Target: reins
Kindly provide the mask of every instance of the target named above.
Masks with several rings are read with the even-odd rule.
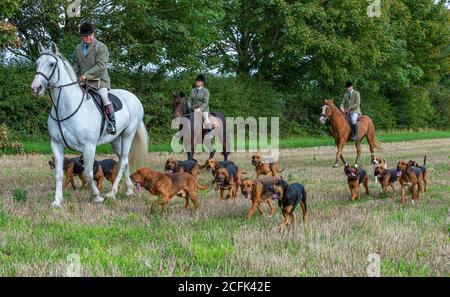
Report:
[[[88,86],[86,83],[84,90],[80,80],[59,86],[55,85],[60,81],[60,70],[58,66],[58,61],[59,63],[58,57],[52,54],[48,53],[43,53],[40,55],[47,55],[53,57],[56,61],[51,73],[48,77],[44,73],[40,72],[36,72],[36,75],[41,75],[46,79],[47,83],[46,87],[49,91],[51,102],[54,109],[56,118],[53,116],[51,110],[49,115],[58,125],[62,139],[67,148],[73,150],[68,144],[65,138],[62,130],[61,123],[71,118],[78,112],[82,105],[85,97],[90,98],[88,91]],[[59,110],[59,106],[61,93],[63,88],[74,85],[78,83],[83,93],[81,100],[77,108],[68,116],[62,119],[60,118],[58,110]],[[55,103],[50,90],[57,89],[59,90],[57,98]],[[56,69],[58,69],[58,80],[53,84],[51,83],[51,79],[55,73]]]

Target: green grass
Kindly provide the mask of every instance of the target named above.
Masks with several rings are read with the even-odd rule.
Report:
[[[385,132],[381,132],[377,135],[377,139],[384,143],[407,141],[425,139],[450,138],[450,130],[430,130],[428,131],[405,131]],[[280,148],[302,148],[320,146],[335,146],[334,139],[330,136],[306,136],[304,137],[296,137],[281,139],[280,142]],[[24,151],[27,153],[34,153],[51,154],[51,150],[49,141],[37,140],[29,140],[25,139],[21,141],[24,145]],[[150,152],[170,152],[172,151],[170,143],[151,143],[149,147]],[[111,146],[108,144],[98,146],[97,151],[98,154],[108,154],[112,153]],[[248,142],[246,146],[248,149]],[[366,139],[362,142],[365,143]]]
[[[450,138],[425,141],[414,141],[398,147],[388,146],[382,155],[391,165],[402,156],[417,159],[427,152],[430,181],[428,189],[414,206],[408,193],[406,206],[399,206],[400,195],[398,185],[395,199],[379,198],[380,186],[372,181],[372,171],[368,166],[370,195],[361,194],[360,201],[350,202],[348,188],[342,168],[332,169],[335,148],[287,150],[282,152],[280,161],[292,182],[301,182],[307,188],[309,220],[306,226],[298,222],[298,207],[296,225],[282,232],[276,228],[283,221],[279,207],[272,218],[267,217],[267,205],[263,205],[265,216],[256,213],[250,221],[244,219],[251,202],[241,196],[235,201],[222,201],[212,189],[197,192],[201,209],[183,209],[183,199],[175,197],[164,212],[158,207],[153,215],[149,213],[150,203],[157,199],[144,192],[125,198],[123,180],[117,201],[109,199],[100,204],[89,203],[89,193],[69,189],[65,192],[63,208],[57,209],[49,207],[54,195],[54,172],[47,167],[48,155],[2,156],[3,167],[0,171],[0,276],[65,276],[69,262],[67,258],[75,253],[79,256],[82,276],[365,276],[369,264],[368,255],[374,253],[380,256],[381,276],[450,276],[450,268],[446,260],[450,230],[449,211],[450,187],[448,181]],[[233,158],[243,170],[253,174],[247,153],[236,153]],[[162,168],[168,155],[155,153],[148,156],[147,163],[156,168]],[[20,203],[15,198],[14,189],[26,189],[28,198]],[[204,172],[198,176],[199,184],[210,184],[211,176]],[[316,154],[316,161],[312,161],[312,151]]]

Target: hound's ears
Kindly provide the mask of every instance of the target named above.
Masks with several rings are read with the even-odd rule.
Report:
[[[185,96],[184,92],[180,92],[180,94],[179,94],[181,98],[184,98]]]
[[[40,40],[38,43],[38,53],[41,54],[46,51],[45,50],[45,49]]]
[[[171,93],[172,97],[174,97],[174,98],[178,96],[177,92],[173,91]]]

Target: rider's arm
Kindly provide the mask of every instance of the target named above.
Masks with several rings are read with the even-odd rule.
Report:
[[[346,99],[346,95],[344,94],[341,101],[340,108],[341,109],[345,108],[344,107],[344,104]]]
[[[109,52],[106,46],[102,46],[96,54],[95,58],[96,62],[95,66],[83,74],[88,80],[94,80],[100,78],[101,75],[104,70],[107,69],[107,66],[109,58]]]

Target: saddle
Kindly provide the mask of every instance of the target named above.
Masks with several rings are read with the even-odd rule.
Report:
[[[103,107],[103,103],[100,95],[95,92],[94,90],[90,89],[88,91],[89,95],[93,100],[102,118],[100,130],[100,137],[102,134],[105,126],[106,118]],[[108,93],[108,97],[114,108],[114,112],[116,112],[122,109],[123,105],[121,101],[118,97],[111,93]]]

